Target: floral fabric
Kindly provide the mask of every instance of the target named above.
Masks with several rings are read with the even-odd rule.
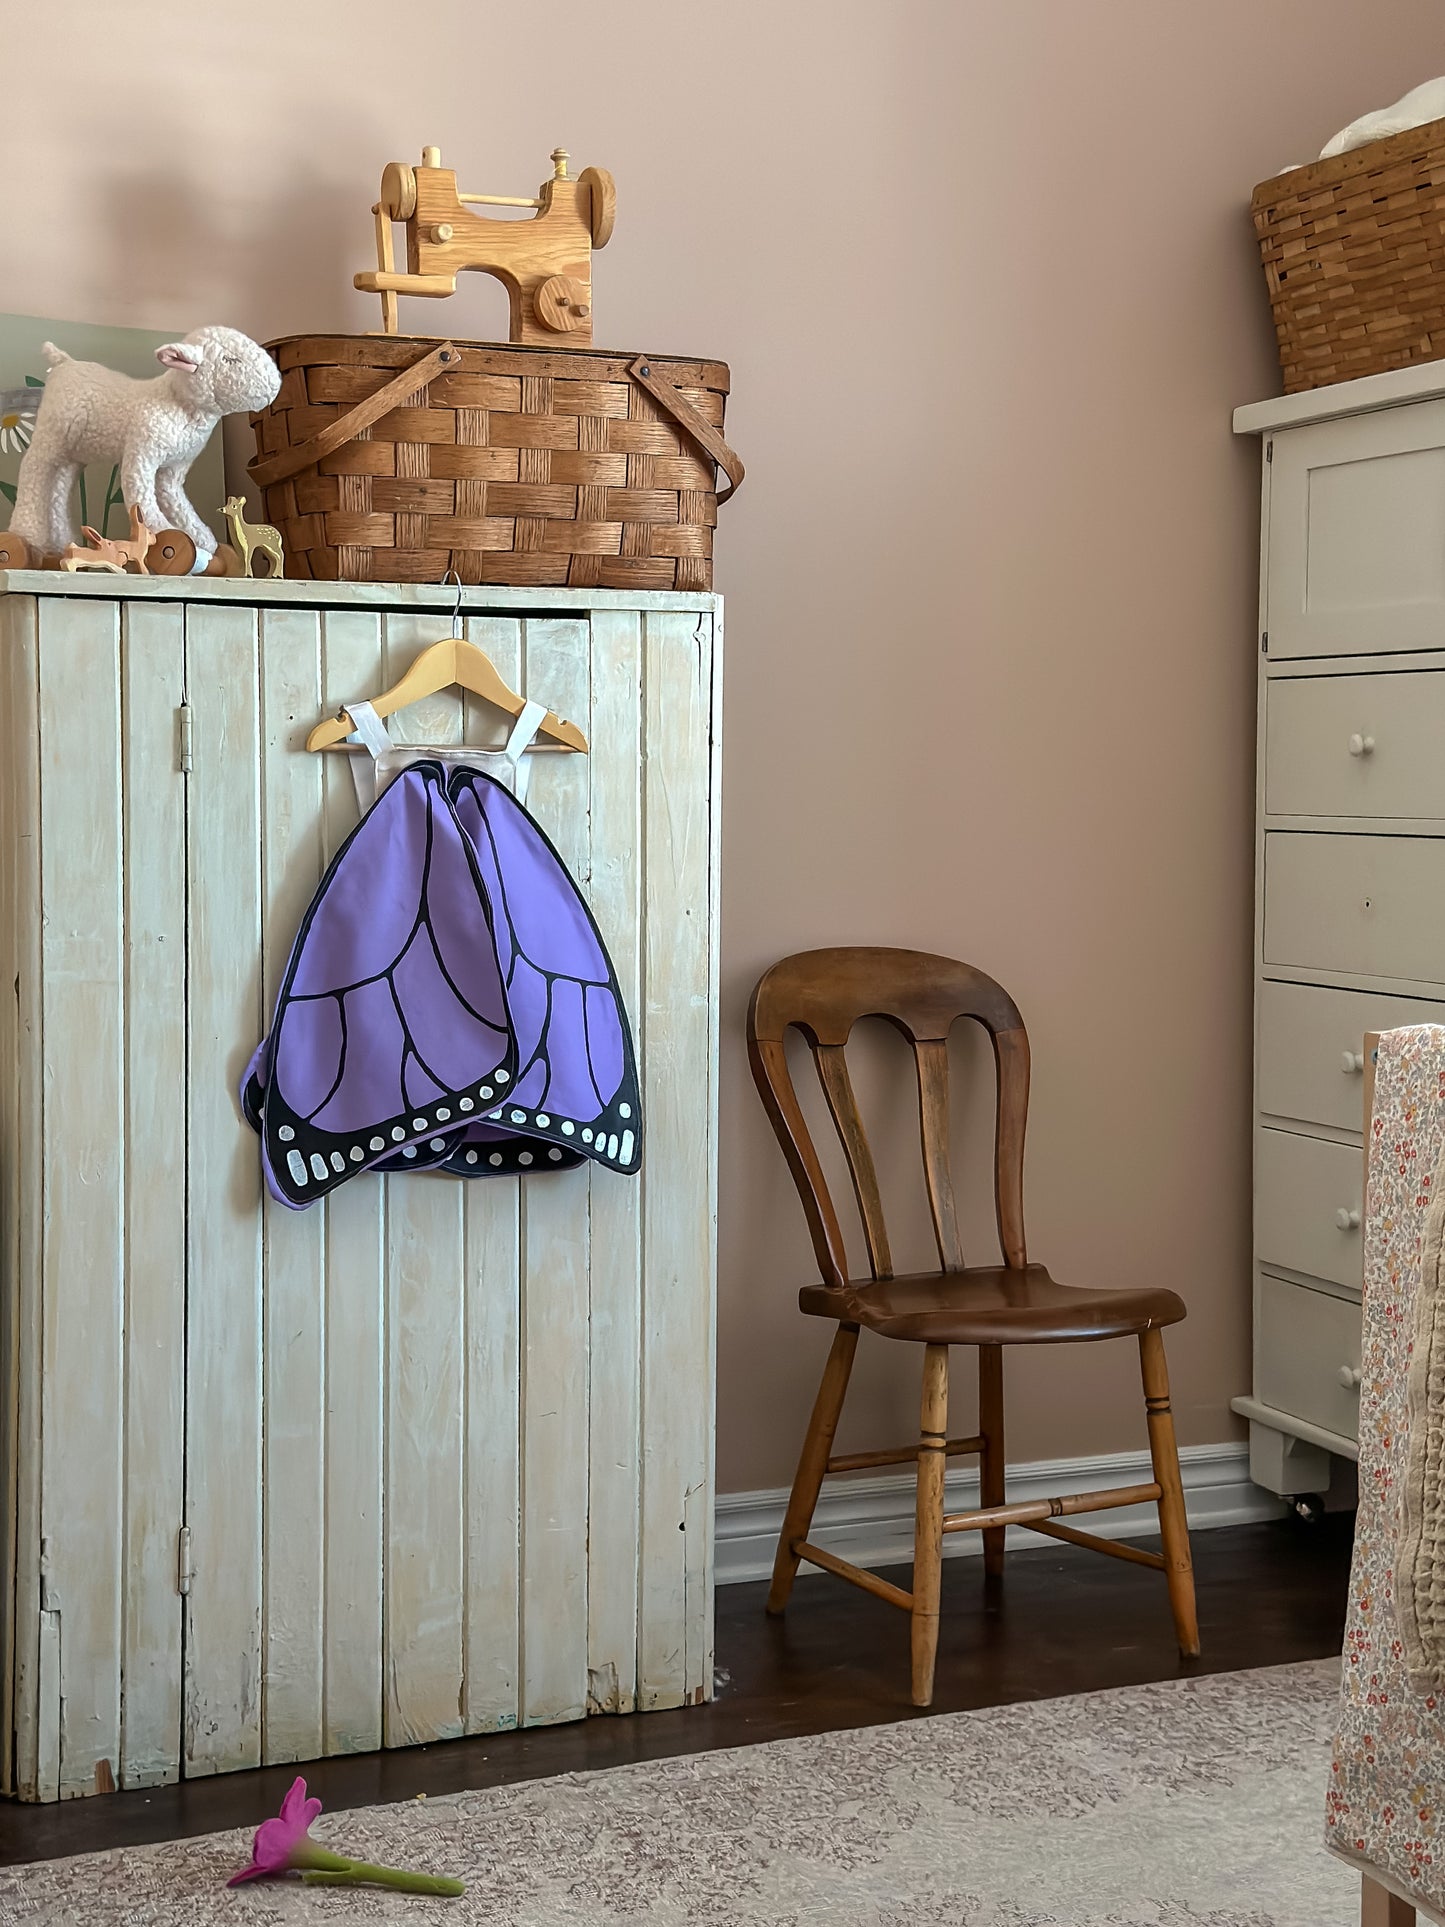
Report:
[[[1409,1444],[1407,1394],[1426,1219],[1445,1136],[1445,1026],[1416,1026],[1381,1034],[1368,1165],[1364,1251],[1364,1323],[1359,1440],[1359,1503],[1341,1677],[1341,1696],[1327,1807],[1327,1838],[1333,1850],[1376,1869],[1435,1916],[1445,1909],[1445,1836],[1439,1817],[1445,1798],[1445,1706],[1434,1692],[1419,1692],[1410,1685],[1396,1605],[1395,1567],[1401,1539]]]

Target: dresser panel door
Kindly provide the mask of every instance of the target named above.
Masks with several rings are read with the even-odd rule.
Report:
[[[1437,401],[1274,433],[1270,478],[1267,626],[1271,658],[1339,655],[1438,648],[1445,642],[1445,401]]]

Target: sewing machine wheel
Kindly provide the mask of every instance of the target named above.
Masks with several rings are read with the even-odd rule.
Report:
[[[579,184],[590,186],[590,222],[592,245],[598,249],[604,247],[611,236],[615,222],[616,204],[616,190],[612,175],[605,169],[587,167],[578,178]]]
[[[39,559],[34,554],[28,542],[17,534],[6,532],[0,535],[0,569],[21,570],[39,566]]]
[[[564,333],[587,328],[590,318],[590,304],[585,286],[571,277],[557,275],[549,278],[537,288],[534,298],[534,307],[538,320],[546,327],[554,331]]]
[[[189,575],[194,567],[197,552],[194,541],[181,530],[167,529],[157,534],[146,558],[150,573],[168,576]]]
[[[389,162],[385,168],[381,182],[380,204],[392,220],[399,222],[410,220],[415,213],[417,196],[415,171],[410,165],[399,162]]]

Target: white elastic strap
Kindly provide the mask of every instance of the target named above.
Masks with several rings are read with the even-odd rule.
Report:
[[[369,751],[369,757],[353,756],[349,758],[360,814],[365,815],[375,801],[377,792],[376,760],[393,746],[384,723],[369,702],[359,701],[347,706],[347,712],[355,726],[353,734],[345,740],[359,743]]]
[[[548,712],[546,704],[528,699],[521,710],[505,747],[505,753],[514,770],[513,792],[519,802],[525,803],[531,767],[525,756],[542,721]]]

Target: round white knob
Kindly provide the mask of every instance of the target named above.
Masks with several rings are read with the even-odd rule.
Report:
[[[1362,1380],[1362,1373],[1360,1369],[1346,1365],[1340,1368],[1338,1372],[1338,1381],[1345,1390],[1359,1390]]]
[[[1348,743],[1349,754],[1353,757],[1361,757],[1371,755],[1375,748],[1375,740],[1373,736],[1355,733],[1350,736]]]
[[[1358,1209],[1340,1207],[1335,1213],[1335,1224],[1342,1232],[1358,1228],[1360,1224],[1360,1213]]]
[[[1343,1074],[1353,1074],[1362,1073],[1364,1068],[1364,1053],[1346,1050],[1341,1054],[1340,1067]]]

